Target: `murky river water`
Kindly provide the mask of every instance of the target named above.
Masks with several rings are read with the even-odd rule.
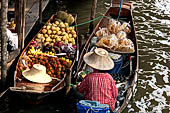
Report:
[[[134,6],[133,13],[137,39],[138,39],[139,53],[139,76],[138,81],[137,88],[132,99],[127,107],[122,113],[144,113],[148,112],[159,113],[169,113],[170,111],[170,76],[169,78],[170,72],[170,49],[169,51],[170,45],[170,0],[135,0],[137,1],[132,1]],[[90,16],[91,0],[68,0],[63,2],[64,6],[58,8],[65,10],[69,12],[73,12],[78,14],[78,24],[83,22],[88,21]],[[16,111],[24,113],[36,113],[41,111],[41,113],[48,113],[46,112],[52,113],[51,111],[57,112],[55,111],[57,110],[49,106],[51,105],[46,105],[46,107],[44,106],[39,107],[39,110],[34,110],[34,107],[28,108],[24,108]],[[110,0],[98,0],[97,11],[97,16],[103,14],[110,5]],[[79,34],[85,34],[88,30],[87,31],[89,24],[78,27]],[[48,110],[44,109],[48,107]]]
[[[161,113],[169,113],[170,111],[170,73],[170,16],[170,0],[135,0],[137,1],[132,1],[134,6],[133,13],[137,39],[138,39],[139,53],[139,76],[137,88],[133,98],[128,106],[124,111],[124,113],[146,112]],[[70,11],[78,13],[78,24],[88,19],[90,15],[91,1],[83,0],[72,0],[76,2],[74,4],[68,3],[67,6],[68,11]],[[98,0],[97,16],[104,13],[110,4],[110,0]],[[88,25],[79,27],[80,33],[87,32]]]

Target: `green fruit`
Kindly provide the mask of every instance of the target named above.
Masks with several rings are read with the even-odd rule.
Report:
[[[63,11],[59,11],[57,14],[57,18],[63,20],[61,21],[65,20],[68,16],[68,14],[67,13]]]
[[[70,25],[72,25],[75,20],[73,16],[70,14],[69,14],[65,21],[66,22]]]

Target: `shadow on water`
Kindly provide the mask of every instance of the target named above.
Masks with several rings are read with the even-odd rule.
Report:
[[[70,93],[68,96],[63,95],[65,94],[65,89],[58,91],[57,94],[53,94],[45,98],[37,103],[37,100],[36,103],[31,102],[31,103],[25,99],[23,99],[20,95],[13,92],[8,92],[1,98],[0,99],[0,113],[39,113],[37,112],[46,113],[76,113],[76,104],[77,100],[76,100],[70,96],[69,97]]]

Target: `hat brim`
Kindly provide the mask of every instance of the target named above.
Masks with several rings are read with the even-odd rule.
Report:
[[[107,57],[106,61],[103,61],[102,59],[99,61],[97,61],[98,59],[93,58],[93,53],[95,52],[89,52],[84,55],[83,60],[84,60],[86,64],[95,69],[102,70],[109,70],[113,68],[114,67],[114,63],[112,59],[109,57]]]
[[[49,75],[44,73],[45,74],[32,74],[30,70],[26,70],[22,72],[22,75],[28,80],[32,82],[39,83],[48,83],[52,81],[52,79]]]

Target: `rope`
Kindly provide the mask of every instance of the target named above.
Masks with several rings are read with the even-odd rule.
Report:
[[[101,18],[106,17],[104,16],[100,16],[96,18],[95,19],[84,22],[73,26],[68,26],[71,27],[80,26],[86,24],[87,24],[94,21],[99,20]]]
[[[76,27],[87,24],[94,21],[98,20],[104,17],[108,18],[112,18],[111,17],[105,16],[99,16],[95,18],[96,19],[91,20],[78,24],[71,26],[68,27]],[[39,21],[41,20],[36,20],[36,17],[35,16],[33,17],[29,15],[26,15],[34,19],[33,21]],[[40,22],[45,25],[47,23],[44,22]]]
[[[118,14],[118,19],[116,20],[119,20],[121,9],[123,1],[124,0],[121,0],[120,5],[119,11]]]

